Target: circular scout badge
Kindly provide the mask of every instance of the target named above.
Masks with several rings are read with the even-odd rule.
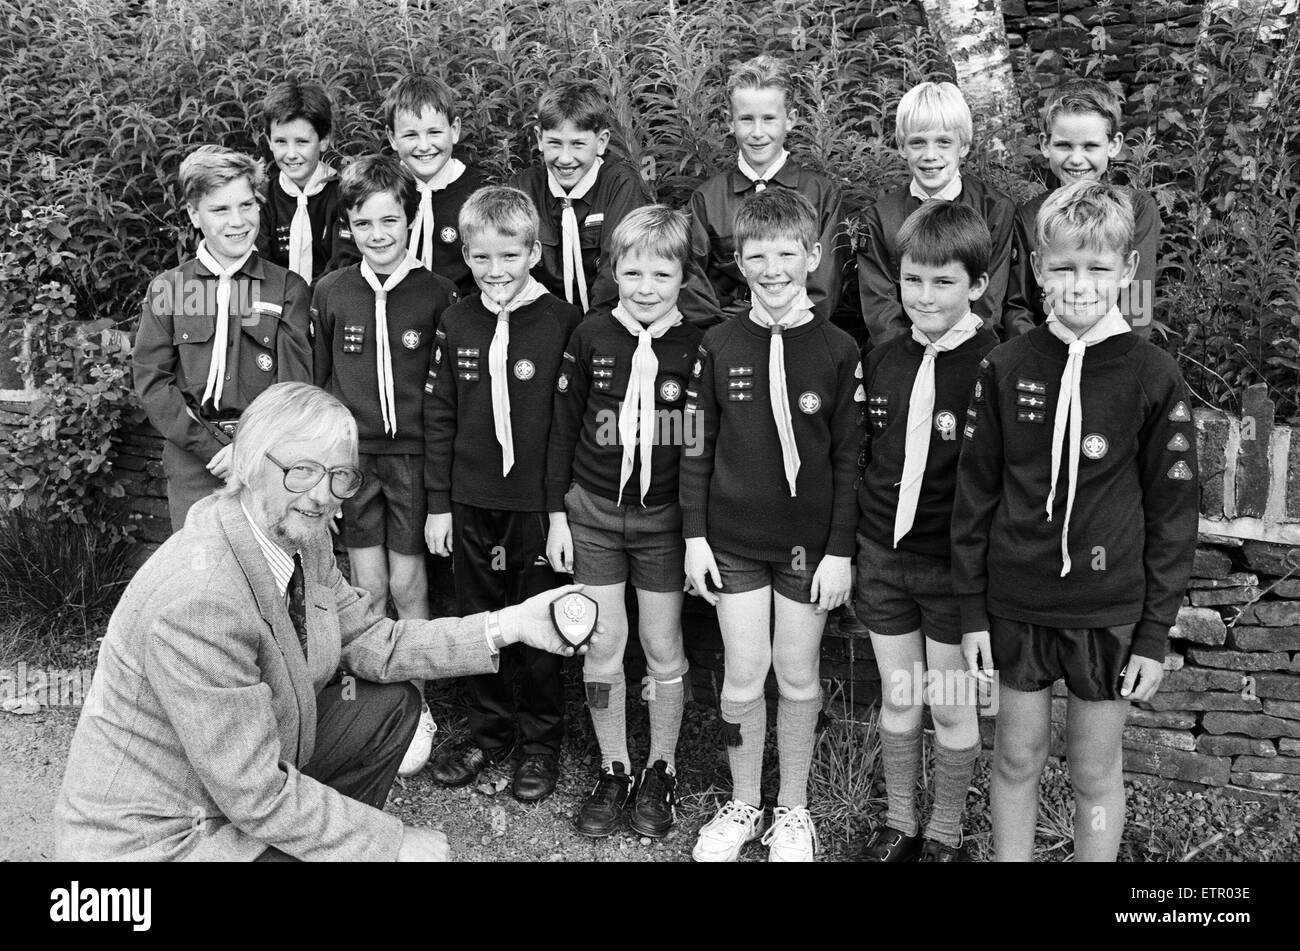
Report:
[[[454,242],[457,237],[457,232],[455,228],[449,227],[445,227],[440,230],[439,236],[442,242],[449,244]]]
[[[435,364],[441,364],[441,351],[440,347],[435,347],[434,360]]]
[[[535,366],[530,360],[522,359],[515,364],[513,372],[517,379],[524,381],[530,380],[535,375]]]
[[[953,413],[945,410],[940,412],[935,416],[934,423],[935,427],[940,433],[947,434],[955,431],[956,425],[956,419]]]
[[[413,330],[409,330],[403,334],[401,339],[404,346],[408,349],[414,350],[418,347],[420,340],[420,336],[419,332]]]
[[[974,385],[973,393],[973,397],[976,402],[981,402],[983,399],[983,392],[982,381],[977,379]]]
[[[1083,454],[1090,459],[1097,460],[1105,456],[1108,450],[1108,443],[1104,436],[1095,433],[1085,435],[1081,445]]]
[[[273,362],[271,356],[263,353],[258,355],[256,359],[256,364],[261,371],[270,372],[273,366]]]
[[[702,372],[702,360],[698,359],[693,363],[692,375],[696,377],[700,376]]]
[[[660,386],[659,391],[660,398],[666,402],[675,402],[680,398],[682,391],[680,384],[675,380],[670,378],[663,381]]]
[[[799,398],[799,407],[802,412],[809,415],[817,413],[821,406],[821,399],[819,395],[811,391],[805,391]]]
[[[567,391],[569,387],[569,381],[568,374],[562,373],[558,375],[557,386],[558,391],[562,393]]]
[[[551,605],[551,614],[554,627],[567,644],[575,649],[579,648],[591,638],[596,625],[599,609],[597,602],[582,594],[574,592],[556,599]]]

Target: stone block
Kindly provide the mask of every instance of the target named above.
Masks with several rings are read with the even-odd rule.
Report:
[[[1244,651],[1287,651],[1300,650],[1300,626],[1284,627],[1269,627],[1245,625],[1237,625],[1229,629],[1228,644],[1234,649]]]
[[[1209,608],[1183,607],[1179,611],[1175,625],[1171,631],[1171,637],[1211,646],[1221,646],[1226,642],[1227,629],[1218,611]]]
[[[1300,702],[1267,698],[1262,701],[1263,712],[1272,716],[1277,716],[1286,719],[1300,720]]]
[[[1277,581],[1270,586],[1270,594],[1275,598],[1300,600],[1300,579],[1291,578]],[[1300,445],[1300,430],[1296,435],[1296,445]]]
[[[1237,621],[1241,623],[1271,627],[1300,626],[1300,602],[1279,600],[1262,600],[1242,608]]]
[[[1289,774],[1274,772],[1239,772],[1233,771],[1230,777],[1233,783],[1254,789],[1278,791],[1300,791],[1300,775]]]
[[[1188,587],[1192,589],[1214,589],[1253,586],[1257,586],[1259,581],[1258,576],[1252,573],[1242,572],[1232,572],[1222,579],[1212,578],[1191,578]]]
[[[1150,711],[1131,705],[1126,724],[1142,727],[1177,729],[1187,729],[1196,725],[1196,715],[1190,712],[1180,711]]]
[[[1190,591],[1190,601],[1193,606],[1239,605],[1250,603],[1259,598],[1262,591],[1257,587],[1249,586],[1227,587],[1211,589],[1194,589]]]
[[[1240,693],[1244,685],[1244,678],[1242,674],[1229,670],[1209,669],[1189,666],[1177,671],[1168,672],[1162,681],[1160,690],[1169,692],[1218,690]]]
[[[1300,566],[1300,547],[1276,543],[1248,540],[1243,544],[1242,556],[1247,566],[1252,570],[1264,575],[1283,576]]]
[[[1241,440],[1236,472],[1236,508],[1238,517],[1260,517],[1264,514],[1271,478],[1271,467],[1269,449],[1274,421],[1274,405],[1267,395],[1267,384],[1261,383],[1247,387],[1242,397]]]
[[[1147,773],[1168,778],[1214,786],[1226,785],[1230,778],[1230,761],[1226,758],[1173,749],[1151,744],[1126,742],[1123,751],[1123,764],[1126,771]]]
[[[1198,546],[1195,552],[1192,573],[1194,578],[1226,579],[1232,571],[1232,562],[1227,554],[1217,549]]]
[[[1126,726],[1123,731],[1123,740],[1126,745],[1131,742],[1147,744],[1191,752],[1196,751],[1196,740],[1191,733],[1187,731],[1140,727],[1136,726]]]
[[[1214,711],[1205,714],[1202,720],[1202,727],[1207,733],[1222,734],[1243,734],[1257,738],[1300,737],[1300,722],[1259,714],[1248,714]]]
[[[1300,758],[1288,757],[1272,757],[1238,756],[1233,760],[1232,767],[1234,771],[1253,771],[1281,773],[1300,775]]]
[[[1196,751],[1213,755],[1228,756],[1247,755],[1261,757],[1277,756],[1277,750],[1270,740],[1230,734],[1222,735],[1203,733],[1196,738]]]
[[[1185,658],[1182,654],[1175,652],[1169,652],[1165,657],[1162,666],[1166,672],[1177,671],[1183,668],[1185,662]]]
[[[1191,647],[1187,653],[1187,659],[1193,663],[1207,667],[1226,670],[1245,671],[1285,670],[1290,666],[1290,654],[1283,652],[1245,652]]]
[[[1262,711],[1262,705],[1260,699],[1247,699],[1236,693],[1209,691],[1205,692],[1158,692],[1147,704],[1153,711],[1223,711],[1249,713]]]
[[[1300,739],[1292,738],[1279,738],[1277,746],[1277,752],[1284,756],[1300,757]]]
[[[1285,673],[1260,673],[1255,676],[1255,693],[1262,698],[1277,699],[1291,701],[1300,701],[1300,675]]]

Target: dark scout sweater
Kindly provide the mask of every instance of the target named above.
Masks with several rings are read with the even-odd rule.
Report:
[[[905,457],[909,405],[914,384],[925,350],[910,334],[896,337],[870,353],[864,367],[867,425],[861,464],[865,466],[858,492],[859,532],[876,543],[892,550],[895,518]],[[998,342],[993,332],[984,330],[951,351],[940,352],[935,359],[935,400],[928,453],[913,525],[899,542],[898,549],[946,560],[950,557],[950,528],[958,458],[971,392],[980,361]]]
[[[552,512],[564,511],[563,499],[572,481],[608,500],[618,502],[623,449],[617,426],[621,405],[626,397],[632,362],[639,341],[609,313],[597,313],[582,322],[570,340],[557,383],[548,464],[549,469],[547,509]],[[680,452],[699,434],[685,428],[686,391],[703,332],[685,320],[651,343],[658,362],[658,373],[654,382],[656,425],[651,461],[651,483],[644,502],[648,507],[677,501]],[[638,444],[631,474],[621,496],[623,504],[640,504],[640,449]]]
[[[459,217],[461,209],[473,192],[489,184],[481,170],[468,165],[461,176],[444,188],[432,193],[432,203],[434,218],[434,232],[432,270],[452,281],[462,297],[469,298],[479,292],[462,252],[462,240],[459,230]],[[417,246],[414,256],[422,261],[423,246]]]
[[[853,556],[856,518],[855,480],[860,439],[858,388],[860,368],[858,349],[851,338],[822,315],[805,324],[784,333],[785,366],[794,435],[801,461],[793,499],[785,475],[781,445],[770,404],[768,374],[770,331],[748,318],[727,321],[706,331],[688,393],[687,413],[702,434],[697,447],[682,450],[680,492],[686,538],[706,537],[712,547],[758,560],[787,561],[801,553],[811,568],[825,555]]]
[[[436,329],[442,314],[456,299],[456,290],[449,280],[417,267],[387,296],[386,317],[394,383],[397,431],[395,437],[385,432],[378,393],[375,295],[356,264],[323,276],[314,289],[312,308],[314,336],[313,345],[315,383],[338,397],[351,411],[357,422],[360,452],[384,454],[423,453],[423,388],[429,369]]]
[[[352,239],[340,206],[338,193],[339,181],[335,177],[318,193],[308,198],[307,210],[312,232],[312,283],[324,274],[360,261],[361,255]],[[289,268],[289,245],[291,225],[297,210],[297,201],[279,185],[279,171],[272,165],[266,190],[266,200],[261,211],[257,244],[258,253],[281,267]]]
[[[565,345],[582,316],[579,309],[548,293],[510,315],[510,342],[506,361],[514,455],[514,463],[508,475],[502,476],[502,449],[495,435],[489,366],[489,351],[498,318],[485,308],[478,294],[446,310],[436,336],[435,352],[425,387],[425,476],[430,514],[450,513],[452,501],[486,509],[541,512],[546,510],[547,453],[553,409],[552,402]]]
[[[1132,653],[1161,661],[1190,573],[1198,527],[1196,438],[1187,391],[1172,356],[1129,332],[1087,348],[1081,384],[1083,433],[1067,432],[1051,522],[1046,517],[1053,424],[1068,348],[1043,325],[993,350],[983,362],[971,400],[972,417],[965,426],[954,507],[952,532],[954,593],[960,598],[964,632],[988,629],[988,615],[1056,627],[1098,627],[1136,623]],[[1069,442],[1082,439],[1075,504],[1068,530],[1072,571],[1062,579],[1061,532],[1067,499]]]

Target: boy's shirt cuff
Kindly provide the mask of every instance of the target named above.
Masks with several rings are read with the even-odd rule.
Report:
[[[1168,641],[1171,625],[1144,618],[1135,627],[1131,650],[1131,654],[1162,662],[1168,650]]]
[[[451,512],[451,505],[450,492],[435,491],[427,492],[427,510],[428,514],[447,514]]]
[[[987,611],[985,594],[967,595],[959,597],[959,607],[963,634],[989,630],[989,621]]]

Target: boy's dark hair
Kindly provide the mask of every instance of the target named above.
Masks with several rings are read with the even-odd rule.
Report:
[[[412,113],[418,117],[426,108],[442,113],[450,124],[459,117],[456,95],[449,85],[439,78],[421,73],[412,73],[405,76],[394,85],[385,96],[382,107],[385,125],[390,132],[394,130],[396,116],[399,111]]]
[[[579,131],[597,133],[613,127],[608,100],[597,85],[591,82],[574,80],[555,84],[546,89],[539,100],[537,112],[537,125],[542,132],[555,129],[567,122],[572,122]]]
[[[475,191],[461,208],[458,223],[463,246],[469,248],[486,232],[493,231],[511,238],[519,238],[523,244],[531,248],[538,240],[540,221],[535,205],[526,193],[508,186],[486,186]]]
[[[899,262],[905,255],[918,264],[940,268],[954,261],[962,265],[972,283],[987,273],[992,253],[992,237],[984,218],[970,206],[942,200],[929,200],[907,217],[898,233],[897,240]]]
[[[1052,125],[1058,116],[1065,114],[1096,114],[1105,119],[1108,126],[1108,137],[1112,137],[1122,129],[1122,103],[1118,94],[1107,84],[1099,80],[1079,78],[1066,81],[1056,86],[1050,94],[1041,112],[1042,133],[1050,137]]]
[[[299,119],[305,119],[310,123],[319,138],[326,139],[332,132],[332,102],[324,87],[315,83],[290,80],[275,86],[268,94],[262,106],[263,130],[270,137],[272,123],[284,123]]]
[[[348,164],[341,173],[339,185],[339,202],[344,215],[363,204],[374,195],[387,192],[392,194],[402,206],[409,221],[415,216],[418,200],[413,174],[394,156],[374,154],[361,157]]]
[[[807,198],[792,189],[780,188],[766,188],[745,199],[735,214],[733,231],[735,251],[742,253],[746,241],[789,237],[798,240],[809,252],[817,242],[819,231],[816,211]]]

